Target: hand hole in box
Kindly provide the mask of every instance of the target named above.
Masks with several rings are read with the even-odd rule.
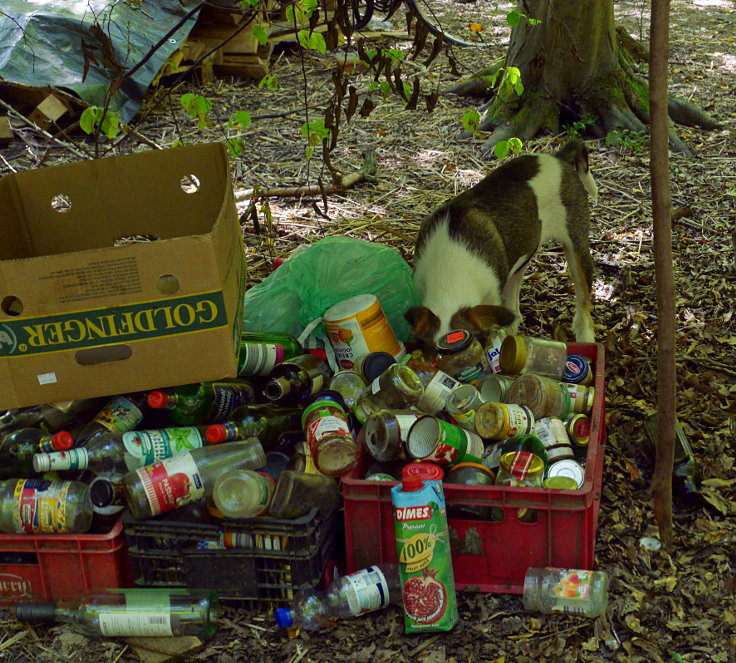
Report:
[[[157,289],[163,294],[168,295],[172,295],[179,291],[180,285],[178,278],[171,274],[166,274],[161,276],[157,279],[155,284]]]
[[[89,348],[77,351],[75,354],[75,358],[78,364],[82,366],[90,366],[124,360],[132,357],[132,350],[130,346],[123,344],[95,348]]]
[[[10,295],[3,298],[0,307],[4,313],[10,316],[19,316],[23,311],[23,303],[18,297]]]
[[[193,174],[183,176],[180,181],[180,185],[183,191],[188,194],[196,193],[200,187],[200,180]]]
[[[53,210],[61,214],[66,213],[71,209],[72,203],[70,197],[65,194],[58,194],[53,196],[51,200],[51,206]]]

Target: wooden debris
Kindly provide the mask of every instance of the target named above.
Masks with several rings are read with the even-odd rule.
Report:
[[[138,657],[142,663],[163,663],[196,653],[202,650],[203,642],[195,636],[179,636],[177,637],[134,637],[124,638],[124,640]]]
[[[14,137],[12,126],[10,122],[10,118],[6,115],[4,116],[0,116],[0,147],[6,147]]]
[[[52,92],[45,97],[28,116],[28,119],[44,129],[48,129],[51,125],[59,120],[66,113],[72,111],[71,105],[62,97],[56,93]]]

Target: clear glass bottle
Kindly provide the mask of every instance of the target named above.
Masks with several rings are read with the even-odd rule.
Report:
[[[220,613],[219,601],[216,594],[209,590],[196,590],[161,588],[142,588],[138,589],[95,589],[84,592],[70,601],[54,603],[22,603],[17,605],[15,617],[18,621],[33,623],[53,622],[66,623],[86,635],[107,637],[142,636],[184,636],[211,637],[217,632]]]
[[[471,431],[475,432],[475,426],[474,424],[476,411],[484,402],[477,388],[470,384],[465,383],[457,386],[450,394],[446,402],[445,410],[455,421],[461,427]]]
[[[308,630],[318,630],[340,617],[356,617],[365,613],[385,608],[390,604],[401,600],[402,595],[397,564],[383,563],[334,579],[326,591],[310,589],[301,590],[295,597],[290,608],[278,608],[275,612],[276,623],[283,628],[295,626]]]
[[[363,424],[372,413],[382,409],[405,409],[418,403],[424,391],[424,386],[415,372],[405,364],[394,364],[389,367],[366,388],[356,402],[354,412],[359,422]]]
[[[296,338],[286,333],[262,332],[256,332],[242,331],[241,336],[238,367],[238,375],[242,377],[255,376],[267,376],[278,364],[303,354],[304,350]]]
[[[34,476],[37,472],[34,468],[33,458],[35,454],[56,451],[51,434],[45,433],[37,428],[20,428],[4,434],[0,440],[0,480],[12,478],[22,478]],[[72,447],[73,441],[70,435],[64,437],[65,450]]]
[[[445,334],[434,346],[437,353],[437,364],[439,368],[452,377],[461,382],[477,385],[482,377],[492,371],[485,350],[479,340],[472,335],[468,330],[456,329]]]
[[[128,473],[122,479],[123,492],[133,518],[144,519],[173,510],[188,503],[211,495],[216,479],[225,472],[234,469],[256,469],[265,466],[265,451],[256,437],[250,439],[209,446],[181,453]]]
[[[564,384],[551,378],[534,374],[523,374],[515,381],[509,390],[508,397],[508,402],[526,406],[531,410],[535,418],[554,417],[563,419],[570,413],[570,393]]]
[[[530,337],[518,335],[510,335],[505,338],[501,347],[500,360],[500,367],[504,373],[515,374],[521,374],[530,373],[550,377],[557,380],[561,380],[565,369],[568,354],[567,347],[565,343],[548,339]]]
[[[269,508],[276,483],[274,478],[263,472],[245,469],[227,471],[216,479],[212,493],[212,498],[216,507],[226,518],[252,518],[265,514]]]
[[[254,403],[256,399],[256,389],[249,383],[241,379],[240,381],[224,381],[196,383],[169,388],[149,391],[147,397],[147,404],[152,408],[165,411],[168,419],[172,424],[183,426],[220,423],[229,420],[233,411],[240,406]]]
[[[0,531],[7,533],[30,534],[81,533],[88,531],[92,523],[93,511],[89,485],[78,481],[54,481],[43,479],[11,479],[0,482]]]
[[[551,568],[529,568],[525,576],[523,592],[523,604],[525,610],[540,612],[544,614],[562,613],[593,617],[603,615],[606,611],[608,599],[608,575],[603,571]]]
[[[264,397],[271,401],[286,405],[294,405],[303,404],[313,395],[326,387],[333,373],[326,361],[312,354],[303,354],[295,357],[278,365],[269,373],[268,380],[263,390]]]
[[[276,484],[270,505],[270,515],[276,518],[289,519],[299,518],[308,514],[314,507],[318,508],[321,514],[325,517],[334,512],[338,505],[340,492],[338,482],[334,479],[319,473],[305,473],[287,469],[282,472]]]

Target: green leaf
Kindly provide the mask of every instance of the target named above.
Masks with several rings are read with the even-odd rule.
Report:
[[[411,97],[412,91],[411,85],[407,82],[404,82],[402,87],[403,91],[403,95],[404,101],[409,101],[410,97]]]
[[[250,7],[257,8],[260,2],[260,0],[240,0],[239,4],[241,8],[246,9]]]
[[[498,159],[502,159],[508,154],[509,150],[509,141],[500,141],[495,145],[493,149],[494,153]]]
[[[259,24],[255,24],[253,27],[253,35],[256,39],[261,45],[266,45],[268,41],[269,37],[269,31],[268,26]]]
[[[301,9],[304,13],[307,18],[311,17],[311,16],[318,7],[318,0],[299,0],[298,4]]]
[[[380,90],[383,96],[386,97],[390,94],[391,90],[391,88],[388,82],[387,81],[383,81],[380,85]]]
[[[101,111],[100,107],[92,106],[85,109],[80,116],[79,126],[86,134],[91,134],[94,132],[97,121],[98,111]]]
[[[480,121],[480,113],[475,109],[467,109],[461,118],[462,125],[465,131],[473,132],[477,131]]]
[[[513,85],[515,85],[517,81],[521,80],[521,74],[520,70],[516,67],[507,67],[506,74],[508,78],[509,82]]]
[[[278,80],[276,76],[270,74],[263,77],[259,83],[258,87],[260,88],[265,87],[270,90],[274,90],[278,89]]]
[[[172,148],[183,147],[184,145],[183,141],[180,139],[176,139],[171,143],[170,147]]]
[[[523,145],[520,139],[516,137],[512,137],[507,141],[513,153],[517,154],[521,152]]]
[[[232,139],[227,139],[226,144],[229,153],[232,158],[237,158],[240,154],[244,152],[246,148],[245,142],[240,138],[234,138]]]
[[[516,10],[513,9],[508,12],[507,17],[507,23],[510,27],[514,28],[521,22],[522,14]]]
[[[527,22],[528,20],[529,24],[533,26],[538,24],[542,22],[540,19],[536,19],[527,17]]]
[[[248,111],[241,110],[236,112],[232,116],[232,120],[243,129],[247,129],[251,124],[252,120],[251,115]]]
[[[518,96],[522,96],[524,89],[523,83],[519,80],[514,84],[514,88]]]
[[[327,47],[325,39],[323,34],[315,32],[312,35],[309,41],[310,47],[315,50],[324,55],[326,53]]]
[[[306,156],[307,160],[311,160],[314,152],[314,146],[310,145],[306,148]]]
[[[100,127],[102,131],[108,139],[112,139],[118,134],[120,125],[117,113],[108,111],[104,116],[103,120]]]
[[[287,4],[285,15],[286,15],[286,19],[289,23],[293,23],[295,19],[295,12],[294,5],[290,4],[288,6]]]

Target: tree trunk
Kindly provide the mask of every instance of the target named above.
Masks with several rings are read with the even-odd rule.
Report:
[[[671,243],[671,205],[668,162],[667,89],[669,39],[669,0],[653,0],[650,39],[650,94],[651,124],[650,167],[652,186],[655,266],[657,290],[658,347],[657,412],[657,434],[655,468],[652,483],[654,510],[661,539],[666,549],[670,550],[672,542],[672,479],[674,448],[676,405],[675,326],[675,295]]]
[[[523,19],[512,31],[505,67],[515,67],[520,70],[524,91],[520,96],[507,87],[497,85],[497,93],[487,109],[479,128],[493,132],[482,148],[487,152],[499,141],[514,135],[526,141],[542,130],[559,133],[562,125],[581,119],[589,124],[594,135],[601,137],[614,130],[645,132],[649,121],[648,85],[636,75],[634,68],[635,57],[620,48],[614,24],[613,0],[521,0],[519,9],[529,18],[541,21],[534,25]],[[719,126],[696,108],[672,99],[669,110],[674,120],[713,128]],[[677,149],[688,151],[670,124],[669,139]]]

